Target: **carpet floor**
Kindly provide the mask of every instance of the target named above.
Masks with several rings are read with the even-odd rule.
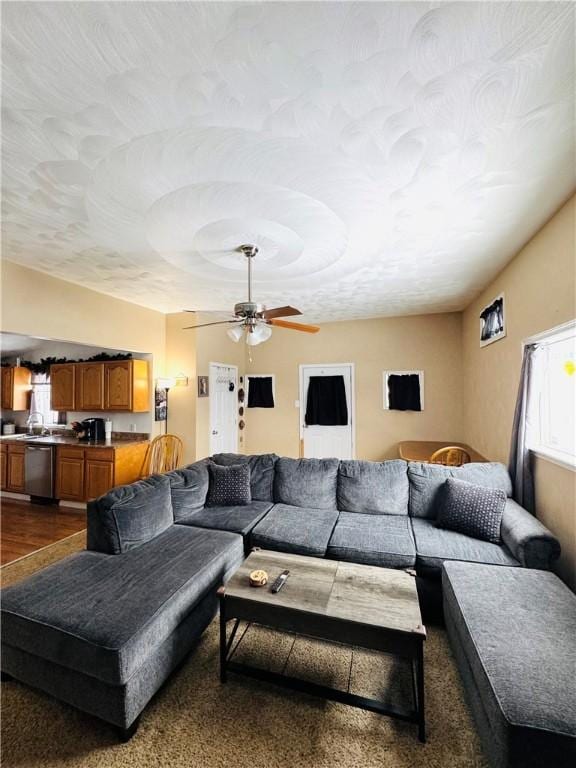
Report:
[[[180,670],[175,673],[145,709],[137,735],[126,745],[118,742],[113,728],[16,682],[2,683],[2,768],[203,768],[435,768],[486,768],[444,630],[430,626],[425,648],[428,743],[420,745],[414,726],[360,710],[279,689],[230,675],[228,684],[221,685],[218,678],[218,625],[214,621]],[[360,651],[249,626],[245,632],[235,654],[237,659],[370,696],[387,696],[390,702],[403,703],[410,694],[409,669],[391,656]],[[85,546],[85,533],[80,533],[2,568],[3,585],[12,583]]]

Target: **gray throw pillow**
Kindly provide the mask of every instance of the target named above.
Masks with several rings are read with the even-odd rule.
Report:
[[[210,463],[209,468],[210,479],[206,507],[225,506],[242,506],[251,503],[250,470],[249,464],[242,464],[227,466],[222,466]]]
[[[501,540],[500,531],[501,523],[507,497],[503,490],[477,486],[467,482],[455,479],[447,479],[444,484],[440,501],[440,507],[436,523],[438,527],[453,530],[475,538],[498,544]]]

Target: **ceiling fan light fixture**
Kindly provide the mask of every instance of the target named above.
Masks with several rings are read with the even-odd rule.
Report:
[[[272,334],[272,330],[269,326],[262,323],[255,326],[251,332],[246,333],[246,343],[250,346],[255,346],[269,339]]]
[[[235,342],[238,343],[242,337],[244,332],[244,328],[241,324],[231,328],[227,330],[227,334],[230,339]]]

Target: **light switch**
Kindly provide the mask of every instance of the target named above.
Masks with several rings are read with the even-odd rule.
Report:
[[[297,408],[301,407],[300,406],[300,402],[299,400],[295,400],[294,405]]]

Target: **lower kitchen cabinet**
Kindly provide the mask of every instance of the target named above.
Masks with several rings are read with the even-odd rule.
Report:
[[[104,494],[115,486],[133,482],[140,477],[148,445],[147,441],[112,447],[96,447],[64,446],[58,447],[56,457],[56,497],[63,500],[78,501],[86,501]]]
[[[1,465],[0,470],[0,488],[7,491],[19,493],[24,493],[25,464],[24,459],[24,446],[12,445],[2,445],[0,456]]]
[[[56,497],[63,500],[84,501],[84,452],[82,449],[70,448],[57,448],[56,473]]]

